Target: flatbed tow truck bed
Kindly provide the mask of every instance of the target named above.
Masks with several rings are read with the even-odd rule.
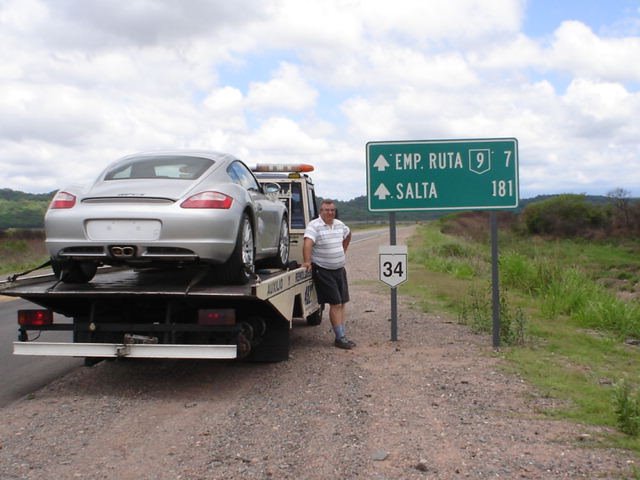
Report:
[[[195,268],[164,270],[138,270],[105,268],[98,273],[92,282],[84,284],[69,284],[58,281],[53,274],[31,276],[0,283],[0,294],[26,299],[47,309],[19,312],[19,341],[14,342],[14,354],[23,355],[84,356],[90,364],[102,358],[115,357],[146,358],[207,358],[222,359],[245,358],[261,361],[279,361],[288,358],[290,329],[295,318],[300,318],[312,325],[319,324],[322,315],[310,274],[303,269],[260,271],[247,285],[217,285],[207,282],[206,270]],[[73,343],[51,343],[39,340],[39,334],[48,330],[65,330],[73,332]],[[53,322],[53,312],[69,317],[72,321],[60,323]],[[29,341],[31,331],[38,331],[38,341]]]

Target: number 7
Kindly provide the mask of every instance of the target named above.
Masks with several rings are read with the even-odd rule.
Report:
[[[506,150],[504,152],[506,156],[506,162],[505,166],[508,168],[509,167],[510,159],[512,152],[511,150]]]

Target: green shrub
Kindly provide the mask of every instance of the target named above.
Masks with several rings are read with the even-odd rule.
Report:
[[[616,415],[617,425],[620,430],[624,433],[631,436],[636,437],[640,434],[640,394],[638,390],[632,391],[631,387],[626,380],[616,386],[614,398],[614,410]]]
[[[554,235],[561,237],[571,237],[585,234],[593,230],[603,229],[609,225],[611,217],[610,207],[606,206],[596,205],[587,201],[584,195],[565,194],[527,205],[522,212],[522,219],[529,233],[534,234]]]
[[[576,312],[575,317],[578,322],[581,326],[601,329],[613,332],[623,337],[632,337],[640,340],[640,306],[636,303],[631,302],[627,303],[620,300],[611,293],[605,291],[601,291],[588,301],[580,311]]]
[[[501,284],[506,287],[513,288],[529,293],[533,293],[538,287],[538,278],[536,266],[532,261],[525,256],[517,252],[512,251],[501,254],[500,263]]]
[[[491,288],[480,289],[473,287],[468,290],[467,298],[462,302],[458,316],[459,323],[467,325],[476,333],[489,333],[493,331],[493,312],[492,293]],[[499,336],[501,344],[508,345],[523,345],[525,342],[527,322],[522,309],[518,308],[514,310],[509,306],[505,292],[501,292],[500,297],[500,327]]]

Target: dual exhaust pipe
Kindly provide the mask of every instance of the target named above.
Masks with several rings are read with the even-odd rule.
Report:
[[[116,258],[130,258],[135,256],[136,250],[134,246],[111,246],[110,251],[111,255]]]

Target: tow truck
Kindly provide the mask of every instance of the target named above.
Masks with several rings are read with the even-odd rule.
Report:
[[[206,283],[207,269],[197,265],[169,270],[102,267],[91,282],[84,284],[63,283],[51,272],[34,275],[13,275],[0,284],[0,295],[23,298],[43,308],[18,310],[18,341],[13,343],[13,353],[18,355],[70,356],[84,358],[87,366],[111,358],[239,359],[271,362],[289,359],[289,332],[296,320],[315,326],[321,323],[323,310],[318,301],[311,274],[301,267],[303,234],[307,223],[318,215],[314,185],[307,173],[314,170],[312,165],[262,164],[252,168],[260,183],[278,183],[281,187],[278,196],[288,206],[290,227],[290,263],[286,270],[257,270],[252,281],[245,285],[219,285]],[[72,342],[47,342],[44,338],[49,331],[71,331]]]

